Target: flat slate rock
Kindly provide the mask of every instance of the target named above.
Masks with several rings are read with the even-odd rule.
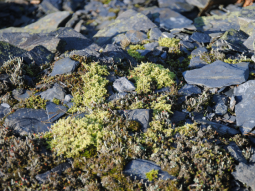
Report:
[[[255,6],[246,6],[248,7],[243,7],[241,11],[240,11],[238,16],[238,20],[240,27],[240,29],[249,35],[253,32],[255,25],[254,20],[255,22]]]
[[[178,92],[178,94],[186,96],[190,96],[194,94],[200,94],[202,93],[200,88],[194,85],[185,84]]]
[[[126,77],[122,77],[120,78],[115,80],[113,84],[113,88],[120,93],[121,92],[130,92],[135,90],[135,87],[133,83],[129,81]]]
[[[14,89],[13,91],[13,97],[18,100],[20,100],[18,101],[24,100],[28,98],[32,95],[33,92],[28,90],[21,91],[23,92],[21,94],[17,93],[16,94]]]
[[[194,56],[196,57],[192,57],[190,61],[189,68],[201,68],[209,64],[203,60],[200,59],[200,56]]]
[[[159,7],[162,8],[169,8],[175,11],[180,13],[184,12],[188,12],[192,10],[193,8],[194,10],[194,6],[188,1],[184,0],[170,0],[172,1],[166,0],[158,0]]]
[[[53,69],[51,74],[48,75],[52,76],[64,74],[70,74],[76,70],[80,63],[77,61],[75,61],[69,58],[65,58],[60,60],[59,60],[55,62]]]
[[[62,105],[58,105],[52,102],[47,102],[46,105],[46,111],[48,116],[48,120],[49,122],[53,122],[55,121],[64,115],[68,109],[66,109],[68,108]]]
[[[243,44],[245,46],[247,46],[245,47],[251,50],[255,50],[255,28],[252,33],[249,37]]]
[[[189,113],[186,113],[178,111],[174,111],[172,118],[171,116],[171,120],[173,123],[177,123],[181,121],[185,120],[185,119],[188,114]]]
[[[196,49],[191,52],[191,55],[194,56],[198,56],[204,53],[208,52],[208,50],[204,47],[200,47]]]
[[[62,2],[64,1],[60,0],[43,0],[41,4],[40,5],[40,6],[45,13],[48,14],[55,12],[57,12],[61,10],[62,8]]]
[[[137,44],[142,42],[142,41],[147,39],[147,34],[144,33],[140,31],[132,30],[130,30],[125,33],[127,34],[125,34],[129,41],[133,44]]]
[[[246,165],[247,161],[244,157],[242,153],[242,150],[237,146],[235,142],[231,141],[233,142],[231,142],[226,146],[223,147],[230,153],[230,154],[235,160],[241,163],[245,163]]]
[[[235,171],[231,173],[234,177],[236,179],[250,187],[251,187],[252,190],[255,190],[255,164],[250,164],[240,163],[236,166],[235,167]]]
[[[236,88],[234,90],[234,94],[236,102],[235,108],[236,118],[236,125],[241,127],[239,127],[239,128],[243,135],[244,134],[245,134],[252,131],[252,130],[255,126],[255,111],[254,113],[255,108],[254,95],[255,97],[254,91],[255,93],[255,80],[250,80],[245,83],[240,85]]]
[[[5,33],[0,33],[0,41],[4,41],[9,43],[22,49],[29,51],[33,49],[35,47],[41,45],[43,46],[53,53],[54,53],[57,51],[61,51],[61,47],[63,46],[63,41],[57,37],[55,36],[48,36],[44,34],[33,34],[17,32],[12,33],[4,32]]]
[[[196,41],[200,43],[209,43],[211,39],[211,37],[207,34],[206,33],[194,32],[190,37],[191,40]]]
[[[159,19],[160,23],[160,27],[164,27],[170,30],[170,29],[179,28],[183,28],[188,26],[192,24],[194,22],[189,19],[185,17],[179,13],[172,10],[168,8],[159,8],[159,12],[160,14]]]
[[[47,115],[45,110],[39,109],[38,110],[34,109],[23,108],[17,110],[13,113],[6,117],[4,124],[5,127],[9,127],[20,134],[21,135],[26,135],[30,133],[36,133],[47,132],[49,131],[48,127],[52,126],[51,125],[48,121],[48,115]]]
[[[141,130],[144,132],[146,132],[149,127],[149,123],[152,119],[152,109],[136,109],[134,110],[118,110],[118,112],[119,114],[124,116],[127,120],[132,120],[140,122],[140,123],[142,126]]]
[[[193,84],[206,86],[210,88],[220,88],[224,86],[236,85],[240,84],[244,82],[248,79],[249,75],[249,63],[241,62],[243,63],[235,64],[229,64],[218,60],[212,63],[201,68],[183,72],[183,75],[185,79],[188,84]]]
[[[100,45],[106,44],[111,41],[111,39],[115,36],[119,34],[124,33],[130,30],[143,31],[147,32],[150,30],[149,29],[157,27],[152,21],[144,15],[135,11],[130,9],[122,13],[116,18],[114,22],[110,24],[103,29],[99,30],[94,36],[93,38],[96,43]]]
[[[38,94],[39,96],[40,94],[42,98],[46,100],[48,100],[52,102],[54,98],[59,99],[57,100],[63,101],[65,97],[66,93],[65,92],[61,86],[58,84],[56,82],[52,88],[46,90],[46,91],[39,93]]]
[[[150,172],[152,170],[158,170],[158,178],[160,178],[164,180],[170,179],[171,180],[175,179],[176,177],[173,176],[168,174],[166,171],[161,170],[160,166],[156,165],[156,163],[147,160],[139,159],[134,159],[136,160],[131,160],[125,167],[123,173],[128,176],[131,176],[131,179],[135,179],[135,176],[137,180],[141,180],[142,179],[148,181],[148,180],[146,177],[146,173]]]
[[[161,36],[162,38],[162,33],[160,29],[158,28],[152,28],[149,33],[149,39],[154,40],[158,40]]]
[[[6,115],[11,112],[11,108],[9,107],[10,108],[6,107],[5,107],[1,105],[0,108],[0,119],[1,119]]]
[[[31,34],[38,33],[47,33],[56,30],[70,15],[71,14],[67,11],[60,11],[62,12],[57,12],[49,14],[35,22],[36,23],[33,23],[24,27],[10,27],[5,29],[1,29],[0,32],[26,32]]]

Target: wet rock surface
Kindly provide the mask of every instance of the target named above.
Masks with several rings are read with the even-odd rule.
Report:
[[[254,190],[255,132],[254,100],[255,74],[254,56],[255,42],[255,6],[242,7],[244,1],[240,4],[227,4],[222,8],[217,5],[207,10],[207,16],[197,17],[199,11],[205,8],[209,0],[174,1],[159,0],[155,1],[133,0],[89,1],[73,0],[11,1],[0,1],[0,171],[0,189],[18,190],[22,187],[33,190],[73,190],[77,189],[92,190],[189,190]]]

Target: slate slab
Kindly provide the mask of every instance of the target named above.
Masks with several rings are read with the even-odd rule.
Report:
[[[171,9],[175,11],[180,13],[184,12],[188,12],[192,10],[194,7],[191,3],[185,0],[170,0],[172,1],[166,0],[158,0],[159,7],[162,8],[166,8],[166,7]]]
[[[135,87],[133,83],[129,81],[126,77],[122,77],[120,78],[115,80],[113,84],[113,87],[116,91],[121,92],[130,92],[135,90]]]
[[[240,27],[240,29],[249,35],[253,32],[255,25],[254,20],[255,22],[255,7],[253,6],[249,6],[247,7],[241,8],[243,9],[239,12],[238,16],[238,20]]]
[[[10,105],[8,109],[8,107],[4,107],[2,104],[0,107],[0,119],[1,119],[6,115],[11,112],[11,110]]]
[[[158,42],[151,42],[153,43],[148,43],[144,45],[144,48],[147,50],[153,51],[157,46],[159,46]]]
[[[20,100],[24,100],[30,97],[31,96],[33,92],[28,90],[25,90],[20,93],[16,93],[16,89],[12,91],[13,95],[14,98],[20,101]]]
[[[178,111],[174,111],[172,118],[171,116],[171,120],[173,123],[177,123],[183,120],[185,120],[185,119],[188,114],[183,112]]]
[[[59,99],[57,100],[63,101],[65,97],[66,94],[64,90],[59,84],[55,83],[53,87],[49,89],[48,89],[45,91],[38,94],[41,95],[42,98],[46,100],[50,100],[52,102],[54,98]]]
[[[178,94],[186,96],[190,96],[194,94],[201,94],[201,89],[195,85],[193,85],[185,84],[178,92]]]
[[[243,44],[245,46],[247,46],[245,47],[251,50],[255,50],[255,28],[254,30],[249,37]]]
[[[47,102],[46,105],[46,111],[48,116],[48,120],[49,122],[53,122],[55,121],[64,115],[68,109],[64,106],[62,105],[58,105],[52,102]]]
[[[134,44],[140,43],[144,40],[147,39],[147,34],[144,33],[140,31],[132,30],[130,30],[125,33],[127,34],[125,34],[129,41]]]
[[[41,4],[40,5],[40,6],[45,13],[48,14],[55,12],[61,11],[62,7],[62,0],[43,0]]]
[[[115,20],[115,21],[107,26],[103,29],[99,30],[93,38],[96,43],[100,45],[106,44],[106,43],[110,42],[113,37],[119,34],[124,33],[130,30],[143,31],[147,32],[150,30],[149,29],[157,27],[149,18],[144,15],[133,10],[127,10],[119,15]]]
[[[212,63],[201,68],[183,72],[183,75],[185,79],[188,84],[194,84],[206,86],[211,88],[227,86],[240,84],[244,82],[248,79],[249,73],[249,63],[244,63],[244,62],[237,64],[229,64],[218,60]]]
[[[36,133],[47,132],[49,131],[48,127],[52,126],[51,125],[48,121],[48,117],[45,111],[46,110],[38,109],[39,110],[33,109],[23,108],[17,110],[13,113],[6,117],[4,124],[5,127],[9,127],[20,134],[21,135],[26,135],[29,133]]]
[[[208,50],[204,47],[200,47],[196,49],[191,52],[191,55],[194,56],[198,56],[204,53],[208,52]]]
[[[194,32],[190,37],[191,40],[196,41],[200,43],[209,43],[211,39],[211,37],[207,34],[206,33]]]
[[[53,68],[52,73],[48,74],[51,76],[59,75],[64,74],[69,74],[75,71],[79,65],[80,63],[77,61],[75,61],[69,58],[66,58],[59,60],[57,62],[56,61]]]
[[[254,97],[255,85],[255,80],[250,80],[240,85],[236,88],[234,90],[234,94],[236,102],[235,108],[236,118],[236,125],[241,127],[239,127],[239,128],[243,135],[251,131],[255,126],[255,115],[254,111],[255,107]]]
[[[149,33],[149,39],[154,40],[158,40],[162,35],[162,33],[160,29],[158,28],[152,28]]]
[[[246,164],[241,162],[240,164],[235,167],[235,171],[231,173],[234,177],[234,178],[247,185],[253,190],[255,190],[255,181],[254,183],[255,175],[255,164]]]
[[[31,34],[36,33],[45,33],[53,31],[57,29],[61,24],[67,20],[70,15],[71,14],[67,11],[60,11],[62,12],[57,12],[49,14],[35,22],[36,23],[33,23],[24,27],[17,28],[15,27],[10,27],[5,29],[1,29],[0,32],[27,32]]]
[[[194,56],[196,57],[192,57],[190,61],[189,68],[195,68],[193,69],[198,68],[203,68],[201,67],[205,66],[209,64],[203,60],[200,59],[200,56]]]
[[[140,122],[142,126],[141,130],[144,132],[146,132],[149,127],[149,123],[152,119],[152,109],[137,109],[133,110],[118,110],[118,112],[119,114],[124,116],[127,120],[134,120]]]
[[[233,142],[228,143],[230,144],[226,146],[224,146],[224,149],[226,149],[234,159],[241,163],[243,163],[247,164],[247,160],[244,157],[242,153],[242,150],[237,146],[235,142],[231,141]]]
[[[154,169],[154,170],[158,170],[158,178],[160,178],[164,180],[170,179],[171,180],[175,179],[176,177],[173,176],[168,174],[166,171],[161,170],[160,166],[156,165],[156,163],[147,160],[139,159],[134,159],[136,160],[131,160],[125,167],[123,173],[128,176],[131,176],[131,179],[135,179],[135,176],[137,180],[141,180],[142,179],[146,181],[147,180],[148,182],[148,179],[146,177],[146,173],[147,173]],[[132,177],[131,175],[132,173]]]

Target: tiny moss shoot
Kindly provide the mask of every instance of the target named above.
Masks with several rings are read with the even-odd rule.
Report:
[[[158,178],[158,170],[155,170],[153,168],[150,172],[146,173],[146,178],[150,181],[152,181]]]

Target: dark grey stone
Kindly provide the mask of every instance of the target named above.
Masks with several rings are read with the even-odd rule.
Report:
[[[111,101],[123,98],[128,94],[125,92],[119,92],[121,93],[117,93],[113,94],[110,96],[109,97],[107,100],[107,101]]]
[[[11,110],[10,105],[8,109],[8,107],[4,107],[3,104],[1,104],[0,109],[0,117],[1,119],[6,115],[11,112]]]
[[[64,74],[69,74],[75,71],[79,65],[79,62],[77,61],[75,61],[69,58],[66,58],[59,60],[55,62],[54,67],[51,74],[48,75],[52,76]]]
[[[163,32],[162,35],[163,38],[175,38],[175,35],[167,32]]]
[[[148,43],[144,45],[144,48],[147,50],[151,50],[152,51],[158,46],[159,46],[158,42],[151,42],[153,43]]]
[[[183,72],[183,75],[188,84],[192,84],[203,85],[212,88],[216,87],[221,88],[219,87],[234,85],[240,84],[244,82],[248,79],[249,73],[249,63],[245,63],[243,62],[235,65],[226,63],[223,62],[218,60],[209,65],[207,65],[201,68]]]
[[[201,48],[198,48],[192,51],[191,54],[193,56],[198,56],[204,53],[208,52],[208,50],[204,47],[199,47]]]
[[[48,127],[52,126],[51,125],[48,121],[48,116],[45,111],[46,110],[38,109],[40,110],[33,109],[23,108],[17,110],[13,113],[6,117],[4,124],[5,127],[9,127],[13,129],[21,135],[26,135],[29,133],[36,133],[47,132],[49,131]]]
[[[161,93],[165,92],[169,93],[171,91],[170,87],[165,87],[163,88],[154,90],[155,93]]]
[[[135,89],[135,87],[133,83],[129,81],[126,77],[122,77],[120,78],[115,80],[113,84],[113,87],[116,91],[121,92],[127,92],[134,91]]]
[[[252,50],[255,50],[255,28],[252,34],[251,34],[247,40],[243,43],[245,47],[246,46],[248,49]]]
[[[149,123],[152,119],[152,109],[137,109],[133,110],[125,110],[125,112],[122,110],[118,110],[118,112],[119,114],[124,116],[127,120],[134,120],[140,122],[140,123],[142,126],[141,130],[144,132],[146,132],[149,127]]]
[[[213,101],[215,104],[222,103],[227,104],[228,102],[228,98],[226,96],[217,94],[214,94],[213,97]]]
[[[251,187],[252,190],[255,190],[255,180],[254,182],[255,176],[255,164],[250,164],[248,165],[244,163],[240,162],[235,168],[235,171],[231,173],[234,177],[236,179],[250,187]]]
[[[114,44],[121,45],[122,41],[129,41],[129,40],[125,34],[118,34],[120,35],[116,35],[116,36],[112,38],[112,44]]]
[[[191,0],[187,1],[190,2],[188,3],[202,9],[205,8],[205,7],[209,1],[210,0]]]
[[[178,92],[178,94],[188,96],[190,96],[194,94],[201,94],[201,89],[198,87],[194,85],[185,84]]]
[[[235,129],[219,123],[209,121],[205,120],[203,120],[198,118],[194,120],[199,123],[204,125],[209,126],[214,130],[216,130],[219,134],[223,135],[226,134],[235,135],[241,132],[239,132],[239,131]]]
[[[45,13],[48,14],[55,12],[61,11],[62,7],[62,0],[43,0],[41,4],[40,5],[40,6]]]
[[[48,120],[49,122],[53,122],[55,121],[64,115],[68,109],[64,106],[62,105],[58,105],[52,102],[47,102],[46,105],[46,111],[48,116]]]
[[[188,41],[180,41],[180,44],[184,46],[188,49],[194,49],[195,47],[196,46],[192,43]]]
[[[161,58],[165,60],[167,57],[167,52],[163,52],[161,55]]]
[[[130,30],[143,31],[147,32],[150,30],[149,29],[157,27],[154,23],[149,20],[146,16],[133,10],[130,9],[122,13],[116,18],[114,22],[107,26],[103,29],[99,30],[93,38],[94,39],[96,43],[101,45],[106,44],[111,41],[111,39],[115,36],[119,34],[124,33]]]
[[[64,90],[59,84],[55,83],[53,87],[43,92],[39,93],[39,96],[40,94],[42,98],[46,100],[50,100],[52,103],[53,99],[54,98],[55,98],[61,101],[63,101],[65,97],[65,92]]]
[[[46,172],[41,174],[36,175],[35,179],[36,178],[39,181],[43,183],[47,183],[49,182],[49,178],[51,174],[52,173],[56,173],[60,175],[67,169],[71,167],[71,164],[67,163],[69,162],[64,162],[66,163],[63,163],[57,166],[49,171]]]
[[[24,90],[21,94],[16,94],[14,89],[13,93],[14,91],[13,96],[14,98],[20,101],[20,100],[24,100],[28,98],[32,95],[33,92],[28,90]]]
[[[254,30],[255,24],[254,25],[255,17],[255,6],[250,6],[246,7],[242,8],[243,9],[239,12],[238,16],[238,20],[240,27],[241,30],[250,35],[251,35],[252,31]]]
[[[190,61],[189,68],[200,68],[207,65],[209,64],[203,60],[200,59],[200,56],[194,56],[196,57],[192,57]]]
[[[191,39],[200,43],[209,43],[211,39],[211,38],[208,34],[204,33],[195,32],[190,36],[190,40]]]
[[[156,163],[146,160],[141,159],[137,159],[130,161],[125,167],[123,173],[128,176],[131,176],[131,179],[135,180],[135,176],[137,180],[141,180],[141,179],[145,180],[149,181],[148,180],[146,177],[146,173],[147,173],[154,169],[154,170],[158,170],[158,178],[160,178],[164,180],[170,179],[171,180],[175,179],[176,177],[170,175],[165,171],[161,170],[160,166],[156,165]]]
[[[126,36],[129,40],[130,42],[134,44],[141,43],[142,41],[147,39],[147,34],[144,33],[139,31],[134,30],[130,30],[128,31],[127,31],[125,35],[126,35]]]
[[[177,123],[183,120],[185,120],[185,119],[188,114],[183,112],[175,111],[174,112],[172,118],[171,116],[171,120],[173,123]]]
[[[235,142],[231,141],[233,142],[228,143],[230,144],[226,146],[224,146],[225,151],[226,149],[234,159],[241,163],[247,163],[247,161],[244,157],[242,153],[242,150],[237,146]]]
[[[162,35],[162,33],[160,29],[158,28],[152,28],[149,33],[149,39],[154,40],[158,40]]]
[[[255,80],[250,80],[245,83],[240,85],[234,90],[234,94],[236,101],[235,109],[236,117],[236,125],[241,127],[239,128],[243,135],[251,131],[255,126],[255,119],[254,121],[255,115],[254,111],[255,109],[254,95],[255,87]]]
[[[152,51],[150,50],[144,49],[146,50],[135,50],[139,53],[140,53],[141,56],[145,56]]]

